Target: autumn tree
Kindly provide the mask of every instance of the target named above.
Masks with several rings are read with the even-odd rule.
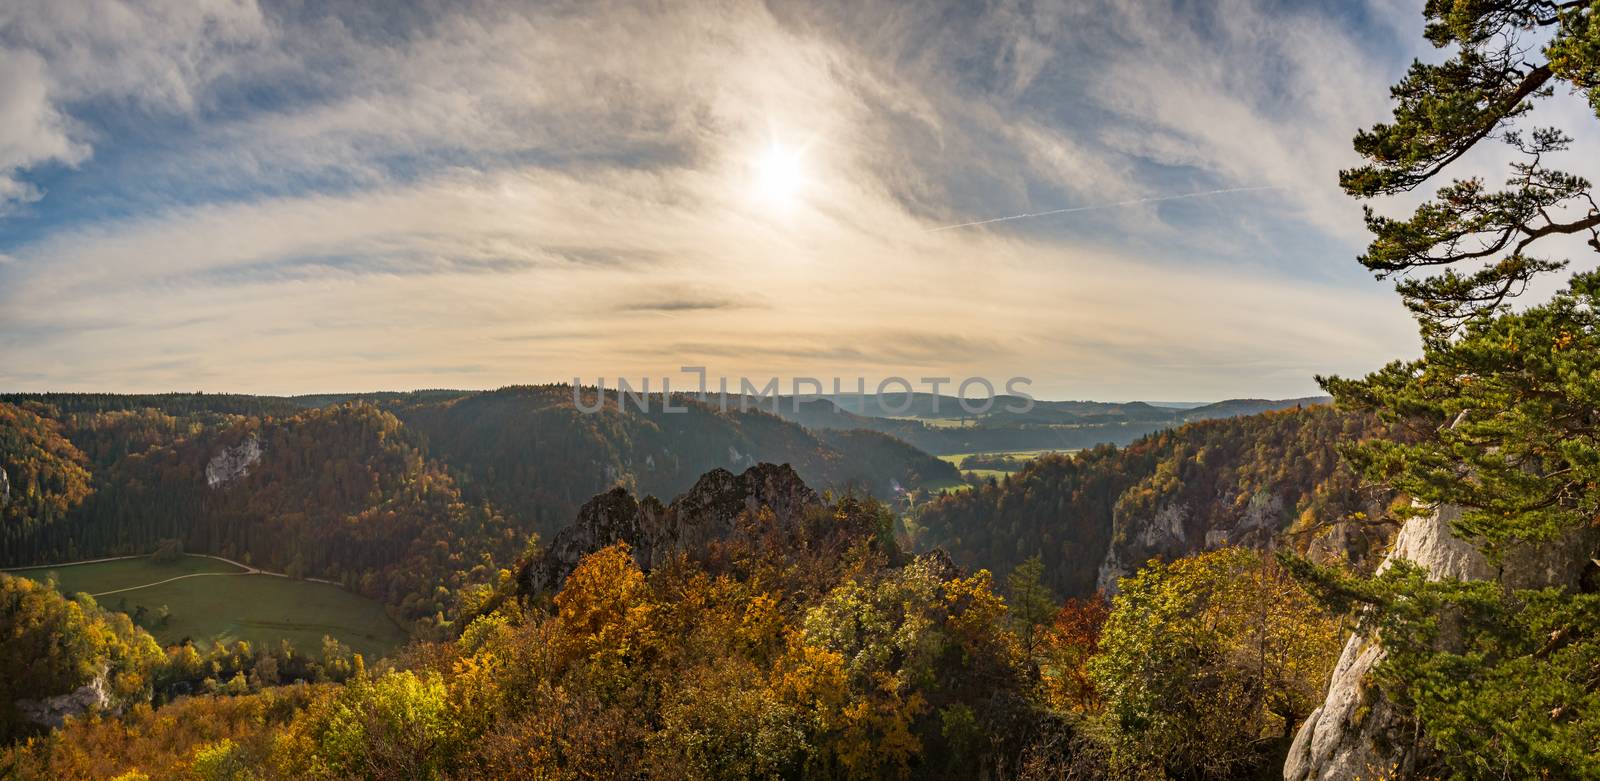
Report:
[[[16,558],[30,547],[29,538],[46,530],[57,531],[70,513],[92,493],[91,478],[85,455],[63,435],[59,423],[20,406],[0,402],[0,494],[0,561]]]
[[[0,678],[0,744],[38,730],[38,725],[27,723],[17,709],[18,700],[35,700],[71,692],[81,686],[97,683],[109,695],[108,707],[120,707],[149,700],[158,668],[165,660],[155,639],[134,625],[127,615],[103,611],[87,595],[68,600],[51,585],[0,573]]]
[[[1218,778],[1238,778],[1279,761],[1295,726],[1311,711],[1339,650],[1339,624],[1272,559],[1249,549],[1227,548],[1166,564],[1155,561],[1124,582],[1100,637],[1098,654],[1089,664],[1091,678],[1106,707],[1101,718],[1112,771],[1122,775]]]
[[[331,696],[315,702],[278,743],[274,762],[283,777],[316,778],[439,779],[458,746],[450,716],[444,681],[437,675],[403,671],[386,673],[374,679],[361,674]]]
[[[1100,703],[1090,673],[1090,663],[1097,651],[1101,634],[1110,611],[1106,600],[1097,595],[1086,599],[1069,599],[1059,608],[1048,626],[1044,628],[1036,655],[1048,704],[1057,710],[1086,713],[1097,709]]]

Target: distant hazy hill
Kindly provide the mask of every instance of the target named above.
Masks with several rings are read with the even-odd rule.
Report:
[[[1011,412],[1005,408],[1023,406],[1022,398],[998,396],[991,408],[980,414],[968,414],[955,396],[924,394],[889,394],[863,397],[850,395],[801,398],[785,397],[761,405],[787,419],[813,429],[868,429],[888,434],[925,451],[938,454],[1047,449],[1066,450],[1082,449],[1101,444],[1125,445],[1153,432],[1195,421],[1230,418],[1276,410],[1329,404],[1329,397],[1310,397],[1284,400],[1234,399],[1183,409],[1157,406],[1144,402],[1036,401],[1028,412]]]
[[[608,393],[606,409],[585,415],[574,407],[570,385],[512,387],[451,397],[389,398],[381,403],[427,439],[429,452],[447,462],[470,495],[484,497],[544,535],[555,530],[592,496],[619,484],[645,495],[671,496],[686,490],[699,476],[715,468],[744,469],[759,462],[788,463],[811,485],[839,490],[854,486],[883,498],[930,481],[943,484],[960,479],[953,467],[889,436],[867,432],[850,435],[841,432],[856,425],[805,427],[766,412],[732,405],[728,410],[687,398],[674,399],[686,412],[664,413],[656,396],[648,413],[617,407],[615,396]]]
[[[1256,414],[1263,412],[1330,404],[1332,400],[1326,396],[1318,396],[1283,400],[1249,399],[1232,399],[1181,411],[1179,416],[1184,422],[1227,418]]]

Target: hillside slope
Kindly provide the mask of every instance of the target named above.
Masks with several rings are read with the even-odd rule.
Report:
[[[175,418],[153,408],[62,414],[64,435],[85,443],[95,462],[90,487],[75,510],[54,522],[8,528],[4,565],[34,564],[149,551],[164,539],[180,540],[184,548],[240,560],[266,569],[335,580],[391,606],[402,621],[433,623],[452,611],[453,593],[471,582],[490,579],[497,563],[507,563],[522,548],[524,536],[490,508],[464,504],[449,475],[420,451],[418,441],[394,416],[361,402],[277,417],[205,414]]]
[[[1370,559],[1392,528],[1359,522],[1377,516],[1392,496],[1364,491],[1351,473],[1339,464],[1338,443],[1372,434],[1371,424],[1323,405],[1252,416],[1195,423],[1147,436],[1122,449],[1105,445],[1073,456],[1045,456],[1004,480],[939,498],[923,506],[910,523],[917,547],[943,547],[960,564],[1007,572],[1033,555],[1042,558],[1050,585],[1064,596],[1080,596],[1114,588],[1116,580],[1154,557],[1174,558],[1231,544],[1262,545],[1285,543],[1325,558]],[[1349,519],[1324,525],[1320,519]]]
[[[889,437],[867,433],[813,432],[764,411],[720,407],[678,396],[683,412],[662,412],[657,396],[649,412],[620,408],[610,394],[603,409],[593,414],[581,413],[574,405],[570,385],[512,387],[445,400],[393,400],[384,405],[425,438],[429,453],[447,463],[471,496],[494,503],[526,527],[544,536],[555,532],[589,497],[619,485],[638,493],[667,498],[688,489],[701,474],[717,468],[743,469],[760,462],[789,463],[809,485],[836,490],[856,488],[881,498],[892,498],[900,487],[911,488],[925,481],[950,482],[960,479],[954,467]]]

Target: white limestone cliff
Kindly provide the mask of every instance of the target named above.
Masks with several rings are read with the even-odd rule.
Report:
[[[208,486],[215,488],[227,484],[248,474],[250,467],[259,462],[264,450],[257,436],[252,434],[235,446],[225,448],[209,461],[205,470]]]
[[[1383,659],[1383,648],[1365,625],[1350,637],[1331,677],[1324,703],[1305,720],[1295,738],[1284,766],[1285,781],[1342,781],[1359,778],[1403,777],[1414,761],[1408,727],[1392,705],[1369,682],[1369,674]],[[1408,520],[1378,571],[1388,568],[1396,559],[1406,559],[1425,569],[1433,580],[1452,578],[1466,580],[1498,579],[1515,589],[1576,585],[1597,540],[1594,529],[1581,530],[1549,543],[1522,546],[1507,553],[1499,569],[1492,567],[1475,545],[1454,535],[1450,524],[1460,516],[1458,508],[1446,506],[1428,515]]]

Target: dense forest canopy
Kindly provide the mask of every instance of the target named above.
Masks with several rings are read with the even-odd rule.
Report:
[[[964,572],[940,553],[910,556],[887,533],[893,515],[874,499],[846,499],[783,509],[793,521],[780,525],[770,505],[747,508],[728,533],[644,570],[625,541],[592,549],[552,595],[505,582],[496,605],[475,615],[457,638],[419,646],[393,664],[374,667],[352,659],[343,686],[219,687],[218,694],[75,721],[47,737],[0,753],[0,767],[22,778],[102,778],[136,770],[152,777],[350,778],[617,777],[688,779],[771,777],[1096,777],[1112,766],[1148,771],[1192,767],[1251,773],[1271,766],[1275,743],[1327,663],[1332,619],[1258,553],[1230,548],[1194,565],[1152,568],[1113,602],[1057,603],[1045,594],[1036,564],[1017,569],[1000,588],[988,571]],[[1164,710],[1160,686],[1184,688],[1196,673],[1214,677],[1218,686],[1196,690],[1183,710]],[[1213,741],[1171,741],[1152,751],[1153,725],[1138,708],[1164,713],[1160,728],[1181,736],[1203,728]],[[1105,677],[1136,666],[1150,677],[1148,690],[1105,688]],[[1184,609],[1150,612],[1182,593],[1208,605],[1203,619]],[[1150,639],[1181,637],[1189,644],[1167,655],[1151,655]],[[1254,676],[1256,658],[1270,658],[1271,677]],[[695,507],[725,504],[707,495]]]
[[[1103,446],[1071,456],[1044,455],[1017,472],[966,491],[949,493],[918,508],[908,520],[916,545],[946,549],[959,563],[1005,572],[1034,556],[1043,559],[1048,584],[1062,596],[1088,596],[1108,584],[1099,574],[1109,557],[1132,570],[1153,556],[1177,557],[1229,544],[1284,545],[1316,553],[1321,560],[1344,559],[1369,566],[1395,528],[1372,517],[1393,499],[1389,490],[1364,486],[1339,460],[1338,444],[1376,434],[1371,420],[1320,406],[1233,419],[1208,421],[1150,435],[1124,448]]]
[[[727,411],[687,400],[688,414],[643,414],[611,406],[592,416],[576,411],[569,386],[510,387],[490,393],[431,391],[351,397],[280,398],[201,394],[122,396],[103,394],[19,394],[0,404],[0,466],[10,478],[0,545],[0,565],[14,566],[149,552],[162,540],[179,540],[185,550],[220,555],[293,576],[330,579],[385,603],[403,624],[425,634],[451,620],[471,587],[492,584],[531,540],[560,528],[589,496],[619,484],[669,498],[705,471],[719,465],[747,466],[759,459],[789,462],[820,486],[861,489],[888,499],[930,481],[953,485],[960,478],[952,466],[882,434],[833,430],[814,434],[764,412]]]
[[[49,422],[90,449],[82,476],[73,513],[49,511],[8,524],[1,560],[10,566],[149,552],[162,540],[180,540],[185,549],[238,559],[270,570],[334,580],[392,606],[396,617],[420,630],[442,623],[455,609],[456,594],[473,582],[488,582],[524,547],[526,535],[489,507],[464,503],[447,473],[421,453],[418,439],[391,415],[363,402],[300,412],[286,418],[251,417],[208,411],[177,418],[152,407],[64,414],[35,402],[35,407],[64,417],[64,423]],[[29,475],[53,463],[23,449],[4,453],[6,471]],[[0,412],[16,420],[44,420],[15,406],[0,404]],[[0,421],[0,433],[16,430]],[[236,453],[236,464],[223,456]]]
[[[66,521],[67,515],[85,500],[91,489],[86,457],[74,444],[61,435],[60,425],[29,410],[9,404],[0,404],[0,539],[0,562],[9,557],[8,553],[23,541]]]
[[[490,392],[436,400],[403,398],[382,403],[426,439],[430,453],[445,462],[470,496],[492,502],[532,531],[545,536],[561,528],[588,497],[619,484],[665,499],[685,490],[703,473],[717,467],[741,469],[762,461],[791,464],[808,482],[826,488],[859,488],[882,498],[894,498],[896,485],[909,489],[926,482],[955,482],[960,478],[953,467],[888,437],[861,432],[809,431],[758,408],[742,409],[737,402],[722,410],[719,403],[678,396],[673,402],[685,411],[666,413],[658,395],[648,412],[620,404],[614,392],[607,394],[602,410],[590,415],[577,410],[570,385],[513,386]],[[595,404],[594,390],[588,388],[585,404]]]

